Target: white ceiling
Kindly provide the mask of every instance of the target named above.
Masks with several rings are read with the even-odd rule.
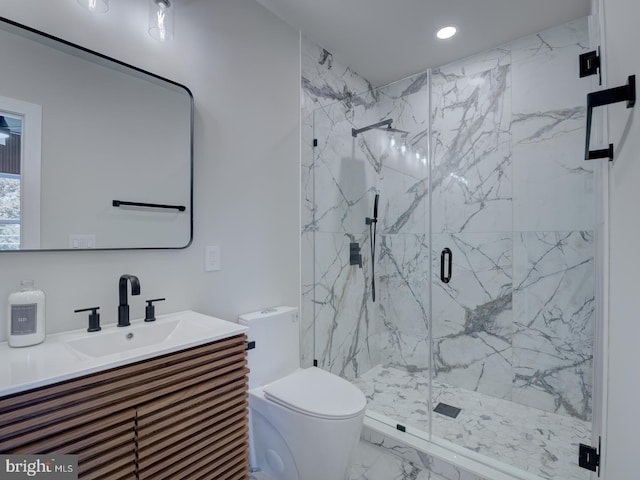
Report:
[[[443,65],[525,35],[531,34],[589,14],[591,0],[257,0],[264,6],[334,55],[337,60],[347,65],[366,78],[375,86],[383,85],[429,68]],[[435,40],[435,31],[448,23],[459,27],[459,35],[445,42]]]

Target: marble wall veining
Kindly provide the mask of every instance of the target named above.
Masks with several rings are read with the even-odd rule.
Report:
[[[389,135],[383,134],[381,145],[382,166],[377,184],[384,207],[381,214],[377,256],[378,276],[380,295],[377,304],[379,319],[378,339],[380,352],[380,362],[385,365],[394,365],[405,370],[423,373],[428,376],[430,348],[429,305],[429,265],[430,249],[428,233],[428,203],[429,185],[428,152],[430,99],[429,94],[430,74],[426,72],[378,89],[380,116],[394,119],[394,128],[407,132],[394,137],[395,145],[391,146]]]
[[[579,79],[577,57],[588,49],[587,19],[580,19],[535,35],[524,37],[487,53],[434,71],[433,150],[432,240],[436,251],[446,244],[454,251],[454,280],[449,285],[434,282],[433,301],[434,373],[439,380],[552,412],[590,420],[594,306],[594,208],[592,168],[582,160],[585,117],[584,98],[592,86],[589,79]]]
[[[592,89],[592,80],[579,78],[577,57],[589,47],[587,19],[581,19],[517,40],[466,59],[376,89],[309,39],[302,40],[302,253],[302,327],[303,363],[308,366],[315,358],[321,366],[352,380],[379,364],[429,376],[430,365],[436,380],[544,410],[590,420],[594,306],[594,220],[593,171],[582,159],[586,93]],[[364,219],[371,215],[374,195],[381,195],[375,261],[371,262],[370,233]],[[350,131],[391,117],[397,130],[392,147],[390,134],[375,129],[352,138]],[[451,283],[440,282],[440,252],[448,246],[454,258]],[[360,244],[363,267],[349,265],[349,243]],[[375,266],[376,302],[372,301],[371,269]]]
[[[380,363],[401,365],[406,368],[426,370],[429,362],[427,303],[428,262],[420,260],[429,256],[426,232],[428,185],[427,145],[429,114],[428,74],[419,75],[374,91],[368,83],[334,61],[326,62],[327,52],[309,42],[303,40],[303,58],[315,60],[314,67],[303,71],[303,107],[312,105],[317,108],[303,114],[318,145],[307,150],[303,159],[303,245],[313,245],[313,260],[303,274],[303,320],[307,326],[313,324],[315,358],[321,366],[348,378],[355,378]],[[374,195],[380,193],[379,220],[376,226],[376,262],[371,262],[371,235],[364,218],[372,215]],[[388,118],[393,119],[395,147],[391,146],[391,134],[373,129],[353,138],[351,128],[360,128]],[[349,245],[356,241],[361,247],[362,268],[349,264]],[[371,267],[375,268],[377,302],[372,301]],[[303,337],[303,343],[310,344],[311,340]],[[302,358],[309,365],[311,358]]]
[[[594,250],[593,233],[589,231],[573,231],[559,232],[548,231],[544,232],[520,232],[514,240],[514,256],[520,259],[514,270],[513,304],[514,308],[513,337],[513,400],[523,404],[587,420],[591,420],[591,405],[594,316],[595,306],[594,290]]]
[[[376,102],[373,89],[367,81],[347,67],[334,60],[330,53],[303,37],[302,42],[302,190],[302,282],[301,325],[302,365],[307,366],[317,360],[319,365],[346,378],[354,378],[379,362],[376,332],[376,316],[370,299],[369,280],[370,260],[366,253],[368,238],[364,220],[369,211],[369,203],[375,194],[376,156],[370,151],[371,147],[361,139],[357,142],[351,135],[351,129],[359,127],[359,122],[368,117]],[[352,241],[362,245],[362,269],[349,264],[349,248]]]

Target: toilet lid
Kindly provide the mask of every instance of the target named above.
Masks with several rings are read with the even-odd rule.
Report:
[[[264,387],[263,391],[267,399],[304,414],[323,418],[338,419],[353,417],[361,413],[366,408],[366,398],[360,390],[349,382],[335,375],[315,367],[297,370],[291,374]]]

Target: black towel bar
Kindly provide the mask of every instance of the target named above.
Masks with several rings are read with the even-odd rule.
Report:
[[[586,135],[585,160],[590,160],[602,158],[608,158],[613,161],[613,143],[606,149],[596,150],[590,151],[590,143],[592,116],[593,108],[607,105],[624,101],[627,101],[627,108],[632,108],[635,104],[636,98],[635,75],[628,76],[628,84],[623,86],[591,93],[587,94],[587,116]]]
[[[173,209],[181,211],[181,212],[186,210],[186,206],[176,205],[172,205],[156,204],[148,203],[132,202],[117,200],[113,200],[111,205],[115,207],[124,206],[135,206],[151,208]]]

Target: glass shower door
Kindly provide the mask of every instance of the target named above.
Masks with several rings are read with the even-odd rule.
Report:
[[[431,187],[432,260],[433,404],[453,414],[433,414],[432,436],[545,478],[589,479],[589,472],[577,467],[578,443],[591,443],[592,366],[595,308],[593,165],[583,162],[585,97],[592,87],[590,79],[579,79],[577,58],[589,44],[587,18],[517,40],[478,56],[432,71],[432,142]],[[440,278],[441,256],[448,248],[453,260],[448,283]]]
[[[342,102],[336,102],[313,110],[313,137],[316,145],[313,149],[313,199],[311,232],[313,236],[313,295],[315,356],[318,366],[349,380],[354,380],[378,364],[377,333],[377,317],[371,291],[371,259],[369,247],[369,229],[364,220],[371,216],[376,189],[377,173],[363,146],[351,135],[354,119],[365,113]]]
[[[354,382],[368,397],[368,414],[392,425],[403,424],[428,431],[429,406],[428,401],[430,351],[429,312],[429,251],[427,225],[428,199],[428,129],[429,115],[428,72],[355,98],[322,106],[313,111],[313,165],[303,165],[303,202],[309,202],[309,226],[303,234],[303,246],[308,243],[313,251],[313,262],[303,256],[310,282],[303,281],[303,289],[312,293],[313,302],[304,302],[303,307],[314,311],[314,358],[319,366]],[[353,135],[354,131],[385,120],[391,120],[392,128],[372,129]],[[376,194],[379,198],[376,223],[366,220],[373,218]],[[305,184],[313,185],[312,191]]]
[[[429,72],[381,88],[377,90],[379,118],[392,119],[395,132],[377,132],[376,146],[380,165],[378,183],[381,204],[376,265],[376,280],[379,286],[379,294],[376,301],[379,325],[378,347],[380,356],[378,367],[363,376],[369,388],[365,390],[372,412],[383,415],[383,420],[392,427],[400,426],[411,432],[427,438],[429,429],[429,381],[430,363],[429,288],[428,181]]]

